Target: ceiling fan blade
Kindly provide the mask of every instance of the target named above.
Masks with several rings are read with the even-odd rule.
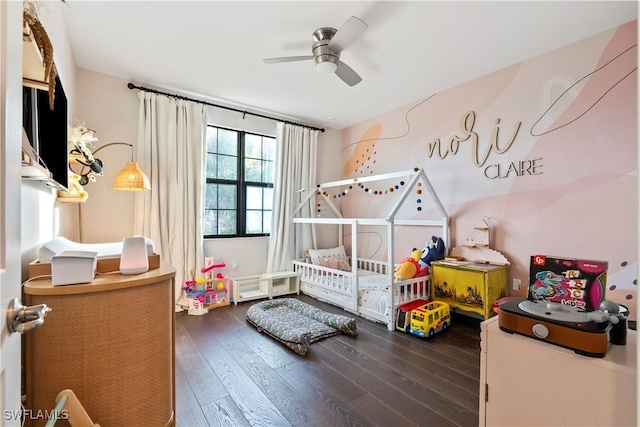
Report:
[[[263,62],[270,64],[273,63],[292,62],[295,61],[310,60],[314,59],[314,57],[310,55],[306,55],[308,56],[299,56],[283,57],[271,58],[263,59]]]
[[[361,36],[364,31],[368,28],[367,24],[355,16],[352,16],[339,28],[329,43],[328,47],[335,52],[339,53],[345,49],[357,39]]]
[[[353,69],[343,62],[339,60],[335,74],[343,81],[350,86],[354,86],[359,83],[362,79]]]

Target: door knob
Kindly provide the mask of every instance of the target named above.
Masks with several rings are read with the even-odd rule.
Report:
[[[27,307],[22,305],[18,298],[13,298],[10,302],[9,306],[7,309],[6,319],[7,327],[10,333],[17,332],[21,334],[28,332],[35,329],[44,323],[44,318],[51,309],[47,305],[43,304]]]

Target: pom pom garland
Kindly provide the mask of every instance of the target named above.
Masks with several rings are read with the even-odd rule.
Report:
[[[386,189],[374,189],[367,187],[362,183],[359,183],[357,178],[354,178],[353,182],[358,188],[371,195],[385,195],[400,189],[400,187],[405,185],[405,181],[403,180],[396,184]],[[316,192],[317,197],[321,195],[326,198],[336,199],[347,196],[353,188],[353,184],[341,191],[336,193],[331,193],[321,189],[321,184],[315,185],[318,189]],[[321,200],[317,204],[317,210],[318,216],[320,216],[321,210]],[[422,190],[419,188],[415,191],[418,195],[422,195]],[[421,169],[417,168],[413,168],[414,172],[417,172]],[[422,207],[418,205],[417,210],[421,212]],[[419,182],[415,184],[419,187],[423,184]],[[417,203],[421,204],[421,199],[417,199]]]

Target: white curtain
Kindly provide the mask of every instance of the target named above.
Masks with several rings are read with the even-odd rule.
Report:
[[[139,114],[137,156],[140,167],[149,176],[151,187],[149,192],[140,193],[136,196],[134,232],[152,239],[162,259],[176,268],[177,272],[175,282],[177,299],[181,294],[181,289],[185,281],[195,278],[204,264],[202,222],[203,211],[206,120],[204,105],[141,91],[137,94],[139,98]]]
[[[277,126],[277,149],[276,172],[274,187],[274,199],[272,217],[272,227],[270,235],[266,272],[288,271],[292,269],[292,260],[296,257],[302,255],[302,251],[312,247],[313,237],[313,230],[310,224],[294,224],[292,220],[295,209],[310,190],[314,192],[316,177],[317,140],[318,131],[303,127],[279,122]],[[312,216],[314,207],[314,198],[300,211],[300,216]]]

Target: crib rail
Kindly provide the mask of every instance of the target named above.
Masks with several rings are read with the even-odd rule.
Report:
[[[293,270],[300,275],[300,289],[303,293],[323,301],[331,303],[369,319],[386,324],[389,330],[393,330],[398,306],[417,299],[430,299],[431,289],[430,275],[392,283],[391,290],[389,294],[390,301],[389,305],[390,309],[388,313],[380,313],[361,306],[356,288],[357,274],[352,271],[344,271],[307,263],[302,260],[293,260]],[[356,258],[357,268],[381,274],[387,274],[387,262],[361,258]]]
[[[307,263],[301,260],[293,260],[293,270],[300,275],[300,291],[315,298],[332,304],[353,312],[357,314],[356,275],[351,271],[343,271]]]
[[[351,296],[355,296],[355,274],[350,271],[343,271],[295,260],[293,261],[294,271],[300,275],[301,282],[311,283],[322,287],[326,287],[340,294]]]
[[[380,274],[387,275],[387,263],[382,261],[375,260],[362,258],[357,258],[357,265],[358,269],[362,269]]]
[[[430,299],[431,291],[430,287],[431,283],[430,276],[423,276],[410,279],[404,281],[394,282],[393,287],[394,292],[393,293],[394,299],[392,308],[397,309],[398,306],[417,299]]]

